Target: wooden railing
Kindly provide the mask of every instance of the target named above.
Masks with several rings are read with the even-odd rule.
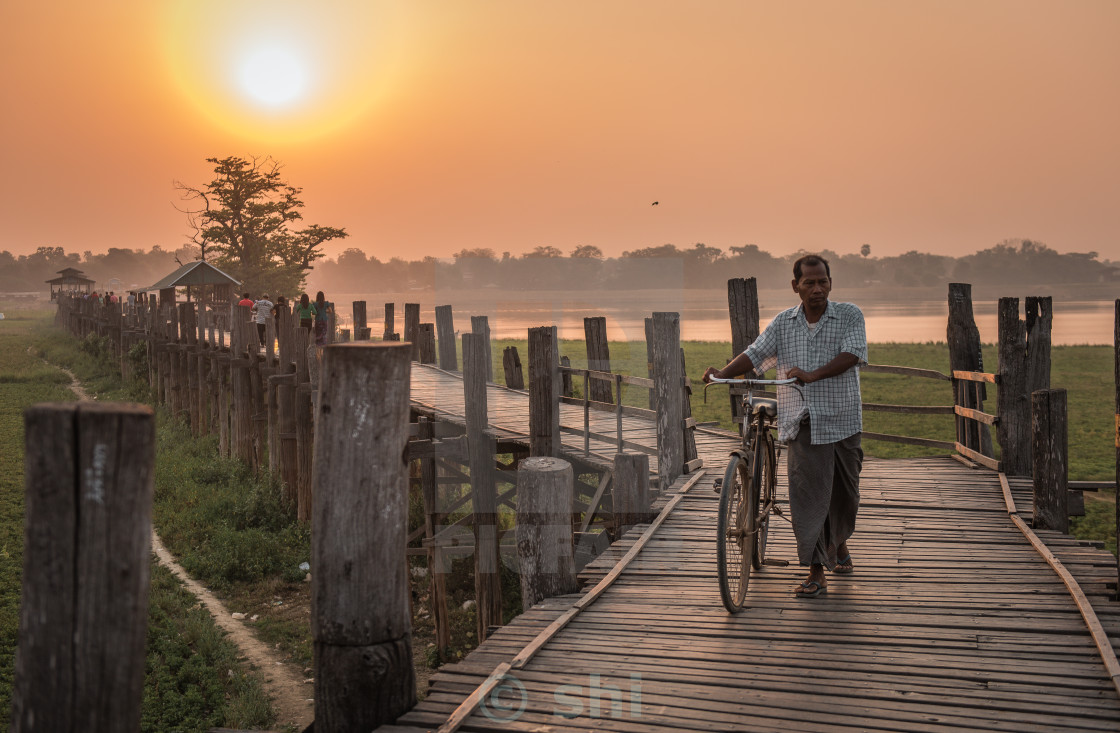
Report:
[[[610,436],[599,433],[593,433],[590,428],[590,410],[613,412],[616,416],[616,431],[615,442],[619,452],[630,449],[656,456],[656,448],[646,446],[625,440],[623,436],[622,415],[634,415],[656,420],[656,410],[625,405],[622,401],[622,385],[627,384],[651,390],[655,389],[655,383],[652,379],[566,366],[560,366],[560,373],[583,377],[582,394],[580,398],[561,396],[560,401],[565,404],[582,405],[584,409],[583,430],[561,425],[560,431],[571,434],[582,434],[584,438],[584,454],[590,454],[590,437],[606,441],[611,440]],[[591,399],[590,379],[613,382],[614,388],[614,404]]]

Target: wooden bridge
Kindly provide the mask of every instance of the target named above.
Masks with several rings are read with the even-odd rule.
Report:
[[[789,567],[768,566],[752,577],[746,611],[730,616],[719,603],[715,557],[717,494],[712,490],[738,437],[707,428],[696,435],[704,468],[678,478],[658,496],[656,521],[635,527],[583,571],[584,591],[549,599],[502,627],[461,662],[442,667],[422,702],[382,732],[403,733],[424,730],[586,730],[641,731],[942,730],[1075,731],[1120,730],[1120,672],[1096,644],[1090,628],[1095,621],[1113,649],[1120,645],[1120,604],[1115,602],[1115,561],[1109,553],[1055,532],[1038,532],[1046,546],[1037,549],[1014,519],[1031,519],[1031,483],[944,457],[864,462],[858,530],[850,543],[856,571],[849,576],[830,576],[827,593],[816,599],[797,599],[791,592],[805,571],[797,565],[791,526],[772,519],[768,557],[791,560]],[[464,423],[462,375],[413,364],[412,408],[438,420]],[[491,384],[487,389],[489,427],[501,440],[527,443],[528,394]],[[655,445],[656,426],[646,418],[625,416],[625,440]],[[606,463],[618,448],[610,439],[591,439],[590,454]],[[565,435],[562,454],[587,461],[582,436]],[[598,415],[591,431],[605,437],[615,429],[615,415]],[[579,425],[584,411],[564,404],[560,424]],[[1086,617],[1077,602],[1079,594],[1092,606]],[[785,496],[784,468],[779,470],[779,495]]]

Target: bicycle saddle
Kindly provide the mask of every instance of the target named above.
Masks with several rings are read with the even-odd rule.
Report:
[[[768,417],[774,417],[777,413],[777,400],[773,398],[753,397],[750,400],[751,414],[756,414],[760,411],[764,411]]]

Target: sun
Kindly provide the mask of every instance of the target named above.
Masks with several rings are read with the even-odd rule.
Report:
[[[399,59],[407,33],[401,30],[409,14],[398,5],[353,1],[322,5],[291,0],[172,0],[163,7],[163,46],[171,78],[192,106],[217,125],[245,137],[266,142],[299,140],[321,136],[352,124],[386,98],[399,78]]]
[[[307,94],[311,80],[310,63],[303,55],[286,48],[264,46],[248,51],[239,64],[237,78],[244,91],[253,99],[269,107],[284,107],[297,102]]]

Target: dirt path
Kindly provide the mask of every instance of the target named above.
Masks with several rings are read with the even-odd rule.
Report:
[[[168,568],[204,605],[249,663],[260,671],[263,687],[271,698],[278,725],[295,725],[301,730],[314,721],[313,686],[306,682],[300,672],[280,659],[270,648],[255,637],[248,625],[234,618],[228,609],[210,591],[188,575],[166,548],[153,527],[152,534],[152,549],[161,564]],[[63,367],[46,362],[69,376],[71,380],[70,388],[81,402],[91,400],[81,383],[71,371]]]

